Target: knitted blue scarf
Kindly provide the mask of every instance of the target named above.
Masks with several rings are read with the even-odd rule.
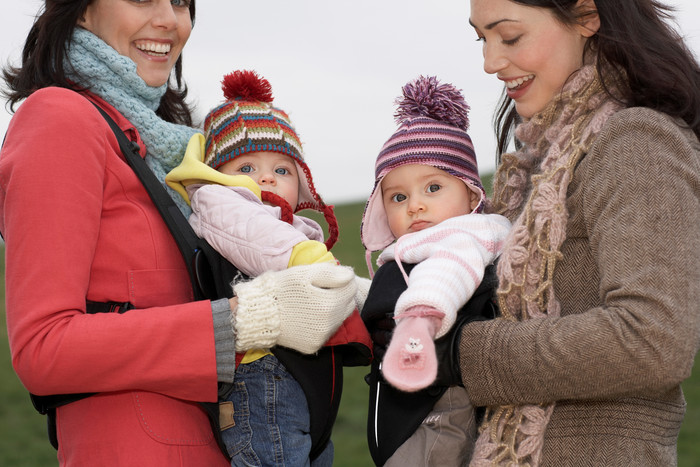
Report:
[[[191,211],[186,202],[176,192],[165,185],[165,175],[181,162],[189,139],[197,130],[186,126],[166,122],[155,113],[166,90],[167,84],[157,87],[148,86],[136,71],[136,64],[129,58],[120,54],[110,46],[92,33],[77,26],[68,48],[65,66],[68,78],[89,90],[109,103],[134,125],[146,146],[147,152],[145,160],[156,176],[166,188],[182,212],[187,216]]]

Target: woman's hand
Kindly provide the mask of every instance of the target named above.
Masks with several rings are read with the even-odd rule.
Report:
[[[355,297],[357,286],[352,268],[328,263],[321,263],[305,266],[297,266],[278,272],[267,272],[252,280],[233,285],[237,303],[231,320],[236,334],[236,351],[243,351],[255,348],[266,348],[278,345],[291,348],[305,354],[315,353],[333,334],[355,308]]]

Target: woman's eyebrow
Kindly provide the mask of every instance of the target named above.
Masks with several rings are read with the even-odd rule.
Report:
[[[484,27],[484,30],[490,30],[497,26],[499,24],[503,22],[518,22],[515,20],[505,18],[493,22],[488,24]],[[473,28],[478,29],[476,25],[469,18],[469,23]]]

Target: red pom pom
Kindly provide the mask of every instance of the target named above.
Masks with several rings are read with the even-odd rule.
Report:
[[[269,103],[273,101],[272,90],[271,86],[267,80],[259,76],[255,71],[242,70],[238,70],[224,76],[222,83],[222,89],[227,100],[233,100],[237,99],[261,101]]]

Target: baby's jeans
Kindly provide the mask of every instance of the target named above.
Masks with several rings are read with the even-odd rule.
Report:
[[[333,460],[333,447],[331,442],[312,463],[309,459],[311,444],[309,411],[304,393],[300,386],[283,365],[272,355],[267,355],[253,362],[239,365],[230,392],[221,400],[233,402],[233,426],[222,431],[222,438],[231,458],[231,466],[294,466],[331,467]]]

